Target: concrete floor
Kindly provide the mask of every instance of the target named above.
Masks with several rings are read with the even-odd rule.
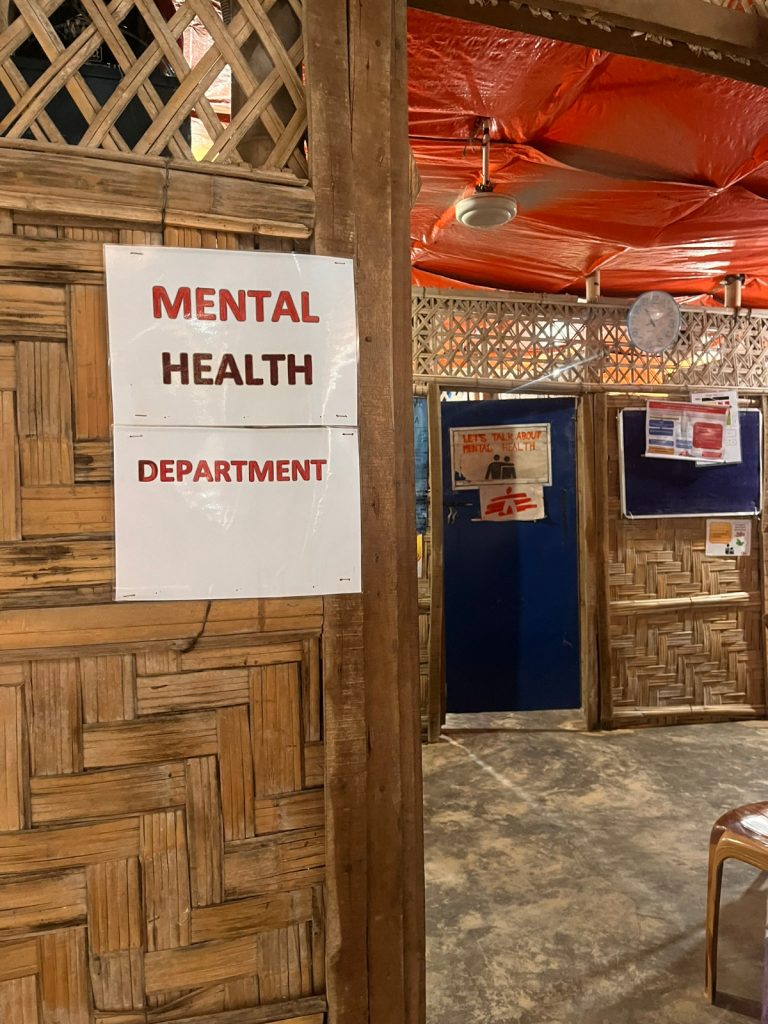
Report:
[[[424,749],[428,956],[428,1024],[703,1024],[748,1020],[734,1009],[708,1006],[703,999],[703,930],[707,842],[711,824],[724,809],[768,797],[768,723],[742,723],[591,734],[580,731],[570,712],[504,716],[451,716],[442,742]],[[766,897],[765,878],[733,862],[726,866],[721,924],[720,985],[726,1006],[749,1009],[760,994]]]

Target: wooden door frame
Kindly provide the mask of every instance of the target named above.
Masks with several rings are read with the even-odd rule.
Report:
[[[591,730],[599,728],[601,681],[597,642],[598,636],[599,581],[601,566],[596,521],[595,489],[597,475],[595,433],[595,395],[551,389],[542,384],[533,397],[556,398],[571,397],[575,400],[576,423],[576,460],[578,544],[577,556],[580,654],[579,685],[582,712],[586,727]],[[440,393],[443,389],[472,391],[483,390],[470,382],[447,381],[443,385],[433,382],[428,385],[429,431],[429,507],[431,540],[430,561],[430,622],[428,716],[428,741],[436,743],[445,720],[446,692],[445,663],[444,559],[442,511],[443,499],[442,470],[442,439],[440,409]],[[515,389],[496,387],[498,394]]]

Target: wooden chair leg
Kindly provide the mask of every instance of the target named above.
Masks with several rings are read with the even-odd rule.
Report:
[[[714,1003],[717,989],[717,959],[719,918],[723,867],[726,858],[719,853],[718,844],[714,843],[710,848],[707,891],[705,951],[705,995],[710,1003]]]

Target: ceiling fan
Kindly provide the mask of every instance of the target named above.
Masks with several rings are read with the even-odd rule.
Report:
[[[490,179],[490,119],[482,118],[479,122],[481,157],[481,182],[475,186],[474,192],[458,201],[455,206],[455,213],[457,222],[467,227],[478,229],[488,229],[502,226],[512,220],[517,215],[517,200],[511,196],[494,193],[494,186]]]

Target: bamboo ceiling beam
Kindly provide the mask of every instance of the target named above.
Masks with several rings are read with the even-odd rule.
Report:
[[[498,27],[502,29],[523,32],[762,85],[768,85],[768,19],[716,6],[701,0],[544,0],[527,3],[520,0],[409,0],[409,6],[420,10]]]

